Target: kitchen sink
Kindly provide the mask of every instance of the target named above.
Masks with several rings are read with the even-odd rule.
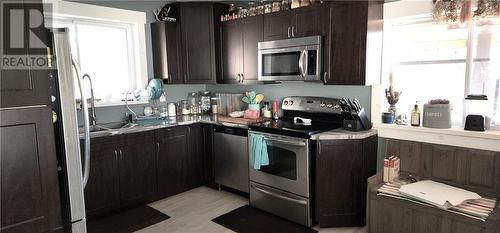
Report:
[[[137,124],[125,122],[119,122],[117,123],[109,123],[105,124],[91,125],[90,128],[90,132],[93,133],[106,131],[110,131],[124,129],[129,129],[134,127],[138,125]],[[82,127],[80,127],[79,132],[82,133],[84,132],[84,128]]]

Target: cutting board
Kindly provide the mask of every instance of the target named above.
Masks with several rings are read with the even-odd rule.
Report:
[[[252,119],[240,118],[234,118],[229,116],[225,116],[219,115],[217,119],[221,122],[233,123],[234,124],[247,125],[255,123],[259,123],[261,122],[268,121],[271,119],[265,118]]]

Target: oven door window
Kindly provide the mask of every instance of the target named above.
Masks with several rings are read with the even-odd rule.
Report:
[[[267,147],[269,159],[269,165],[261,166],[259,171],[281,177],[292,180],[297,180],[297,157],[296,152],[284,147],[280,147],[279,145],[267,144]]]
[[[300,75],[299,65],[299,61],[301,53],[299,50],[295,52],[274,53],[270,54],[262,54],[262,76],[283,76]]]

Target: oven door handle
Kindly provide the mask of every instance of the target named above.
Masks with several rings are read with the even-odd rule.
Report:
[[[265,137],[264,140],[267,141],[272,142],[276,142],[280,143],[285,144],[296,146],[306,146],[306,143],[301,141],[300,142],[284,140],[280,139],[274,139]]]
[[[294,199],[289,197],[284,196],[268,191],[257,187],[253,185],[251,185],[251,187],[258,191],[270,196],[287,201],[288,201],[303,205],[307,205],[307,201]]]

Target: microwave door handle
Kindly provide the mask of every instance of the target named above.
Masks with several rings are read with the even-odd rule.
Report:
[[[304,76],[304,72],[303,59],[304,59],[303,56],[305,50],[303,51],[302,51],[299,57],[299,61],[298,63],[300,75],[303,77]]]
[[[307,72],[307,67],[309,66],[309,62],[307,58],[309,57],[309,55],[308,57],[309,53],[307,49],[304,49],[304,59],[302,59],[303,64],[304,62],[303,68],[304,66],[303,70],[304,68],[304,78],[306,78]]]
[[[299,68],[301,76],[305,78],[306,73],[307,75],[305,68],[306,70],[305,66],[307,61],[306,60],[307,50],[305,49],[301,52],[299,60]]]

